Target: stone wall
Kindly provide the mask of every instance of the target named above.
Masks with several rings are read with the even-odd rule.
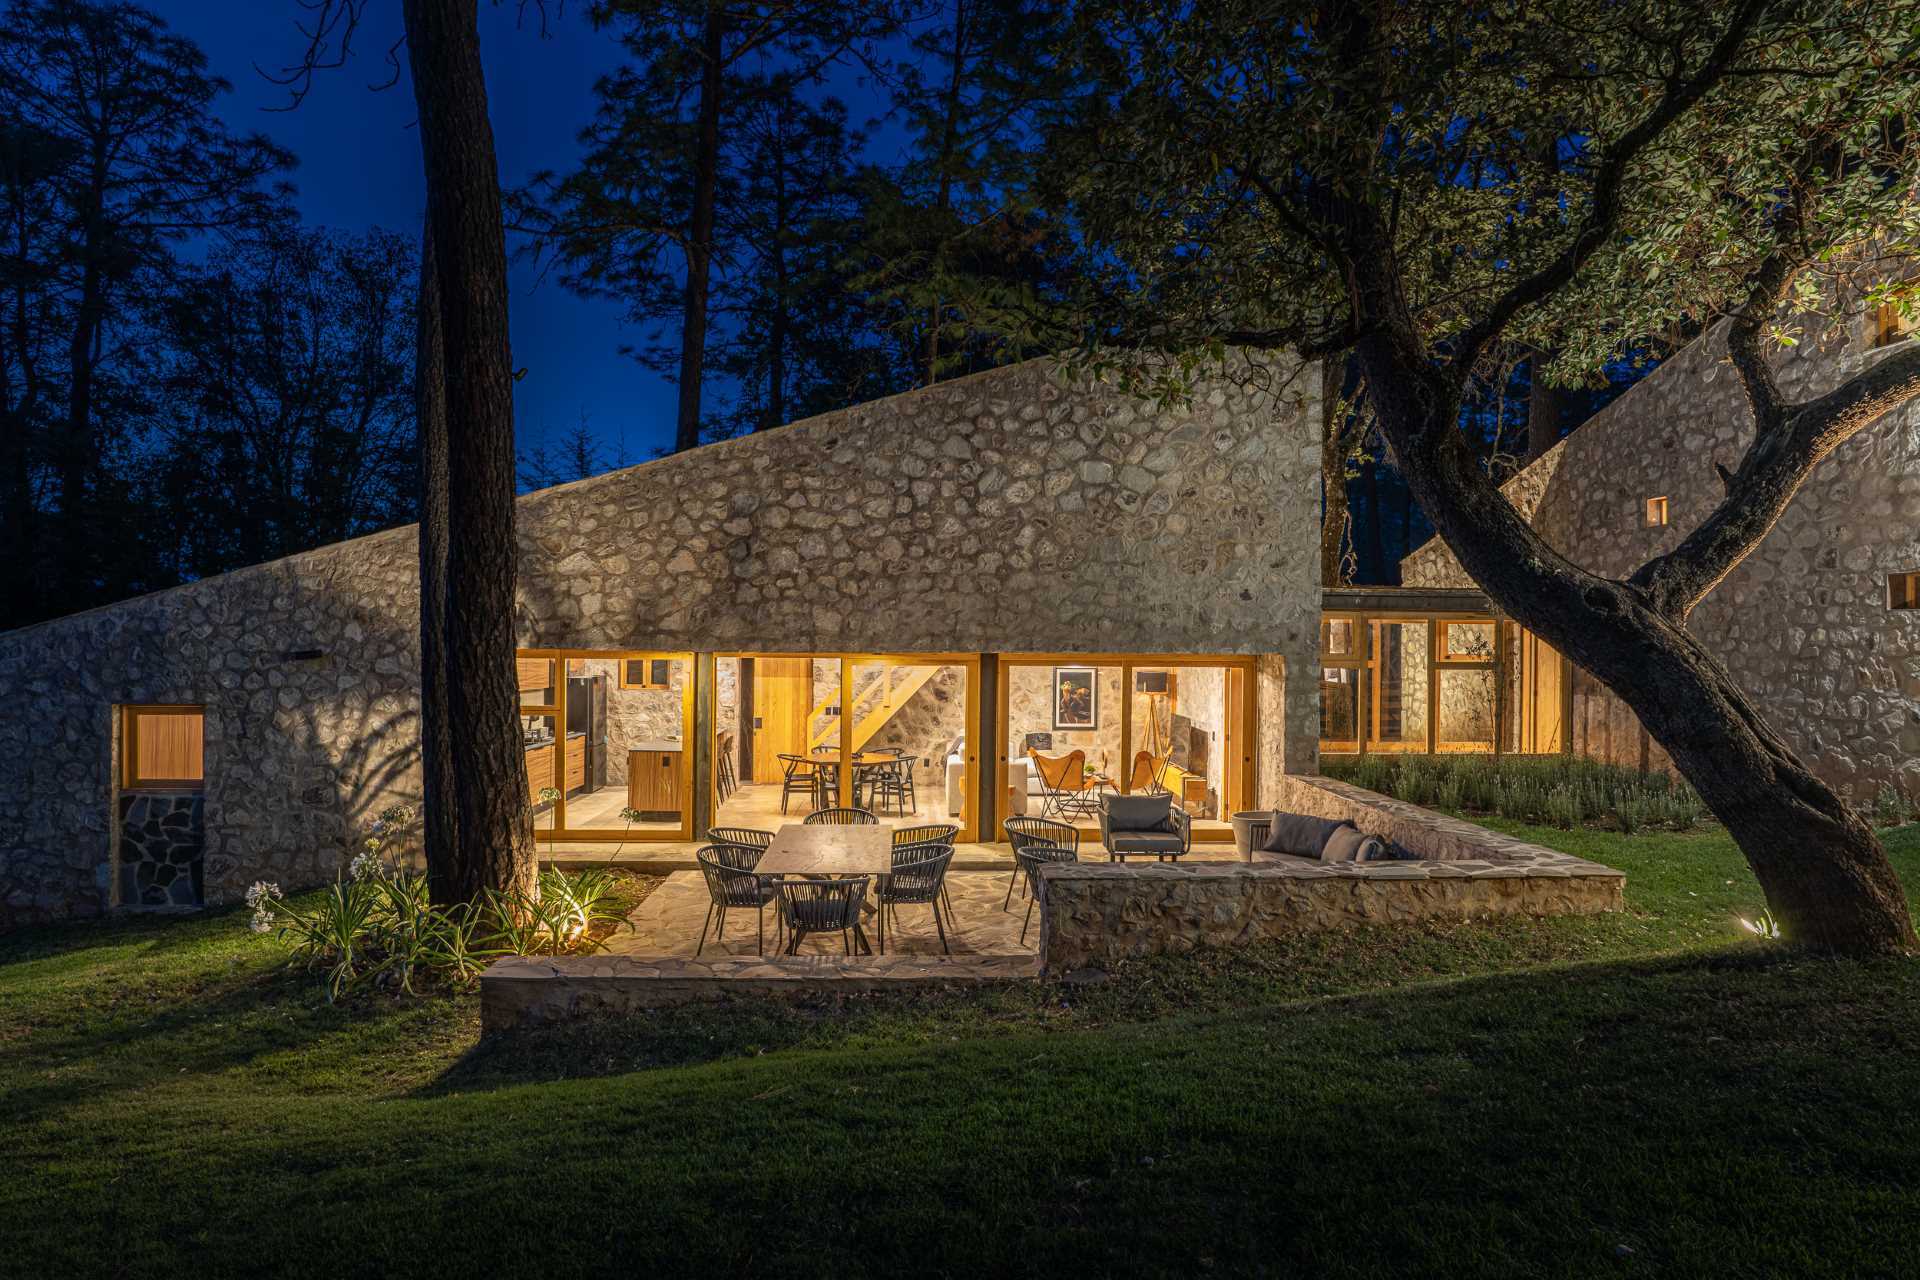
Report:
[[[1243,946],[1300,933],[1376,925],[1464,921],[1502,916],[1590,914],[1621,908],[1625,877],[1595,864],[1537,870],[1500,866],[1471,868],[1455,863],[1326,864],[1303,862],[1296,865],[1213,863],[1162,865],[1061,864],[1042,869],[1041,970],[1052,975],[1102,968],[1128,958],[1214,947]]]
[[[527,496],[519,504],[521,575],[515,630],[521,646],[668,651],[1066,652],[1100,650],[1255,653],[1311,671],[1317,640],[1317,365],[1246,368],[1182,406],[1160,410],[1106,387],[1065,387],[1050,364],[1035,360]],[[233,902],[256,877],[298,888],[334,876],[372,813],[417,796],[417,547],[407,527],[0,636],[0,695],[16,710],[0,722],[0,926],[102,911],[115,903],[114,706],[125,703],[205,704],[206,901]],[[1260,741],[1263,766],[1311,767],[1312,703],[1276,684]]]
[[[1889,781],[1920,790],[1920,611],[1890,612],[1886,598],[1887,575],[1920,567],[1920,403],[1912,402],[1854,437],[1821,463],[1766,539],[1694,611],[1689,625],[1758,702],[1774,728],[1827,781],[1863,801]],[[1752,431],[1736,371],[1725,361],[1723,327],[1715,327],[1506,484],[1506,493],[1549,544],[1589,570],[1620,577],[1677,543],[1709,514],[1724,492],[1714,466],[1737,467]],[[1575,751],[1635,767],[1666,767],[1666,756],[1613,694],[1583,672],[1574,679]],[[1775,360],[1783,392],[1796,400],[1818,395],[1890,351],[1873,348],[1865,316],[1830,334],[1809,336]],[[1450,551],[1436,538],[1402,562],[1408,586],[1470,586]],[[1646,498],[1667,497],[1669,524],[1646,525]]]
[[[867,745],[873,748],[898,748],[915,758],[914,785],[921,812],[944,817],[947,757],[949,748],[966,734],[967,669],[960,667],[942,667],[877,731]]]
[[[119,802],[118,903],[144,907],[192,907],[202,904],[205,830],[203,797],[197,792],[170,793],[140,791],[121,794]]]
[[[1622,907],[1625,876],[1612,869],[1324,777],[1293,774],[1279,785],[1280,809],[1351,821],[1370,834],[1382,835],[1421,855],[1418,861],[1328,864],[1271,855],[1249,864],[1195,862],[1182,865],[1080,863],[1044,868],[1041,950],[1043,970],[1056,974],[1105,965],[1128,957],[1190,950],[1205,946],[1238,946],[1301,932],[1377,924],[1469,920],[1505,915],[1588,914]]]

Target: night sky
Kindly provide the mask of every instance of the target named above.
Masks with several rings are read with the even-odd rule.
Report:
[[[261,130],[297,154],[297,206],[309,222],[350,230],[378,226],[418,236],[425,198],[411,91],[403,66],[400,82],[382,92],[369,89],[392,74],[385,57],[400,32],[399,3],[373,4],[348,66],[318,74],[312,94],[294,111],[274,112],[288,94],[256,73],[255,65],[273,71],[295,60],[305,44],[294,26],[301,12],[294,0],[147,0],[148,7],[204,49],[212,71],[234,84],[216,108],[234,130]],[[640,335],[622,324],[619,305],[577,297],[552,279],[541,282],[531,262],[512,262],[512,336],[514,365],[527,371],[516,392],[518,430],[523,447],[558,438],[585,417],[605,448],[639,462],[673,441],[674,391],[671,382],[618,354],[619,345]],[[523,21],[517,4],[481,2],[481,40],[502,182],[514,186],[543,167],[564,171],[578,154],[576,135],[592,114],[594,79],[617,63],[618,46],[608,34],[594,32],[579,0],[548,16],[545,38],[530,4]],[[860,88],[849,80],[834,89],[850,99]]]

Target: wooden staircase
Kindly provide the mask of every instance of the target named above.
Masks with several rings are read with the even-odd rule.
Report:
[[[912,666],[887,664],[882,666],[871,676],[857,683],[848,710],[854,722],[853,734],[847,745],[851,751],[860,751],[940,670],[938,665]],[[808,752],[826,747],[841,722],[842,716],[828,714],[839,705],[836,698],[817,703],[808,714]]]

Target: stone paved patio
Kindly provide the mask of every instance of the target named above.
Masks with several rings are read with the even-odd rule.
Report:
[[[1011,869],[1005,872],[981,871],[948,872],[947,883],[954,911],[946,933],[952,958],[1034,956],[1040,927],[1037,912],[1023,944],[1019,937],[1027,906],[1017,887],[1009,910],[1002,910]],[[710,899],[703,877],[696,870],[674,872],[639,905],[630,918],[634,928],[614,934],[604,954],[637,957],[694,957]],[[887,932],[888,956],[941,956],[942,952],[930,909],[923,906],[900,907]],[[729,913],[725,938],[709,937],[700,958],[711,960],[757,956],[754,912],[737,908]],[[803,940],[799,956],[844,956],[840,936],[816,935]],[[770,904],[764,915],[767,955],[775,955],[775,912]],[[876,916],[868,914],[864,928],[879,957]]]

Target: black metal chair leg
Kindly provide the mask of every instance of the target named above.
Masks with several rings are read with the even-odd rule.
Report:
[[[943,949],[943,954],[951,955],[942,920],[940,903],[936,901],[932,904],[933,914],[937,932]]]
[[[711,926],[715,909],[714,905],[710,903],[703,921],[703,927],[699,942],[696,949],[696,957],[700,955],[703,949],[708,930]]]
[[[756,908],[756,950],[758,955],[764,956],[764,904]]]
[[[1023,919],[1023,928],[1020,937],[1020,942],[1024,944],[1028,926],[1030,922],[1035,900],[1034,896],[1030,896],[1026,913]]]

